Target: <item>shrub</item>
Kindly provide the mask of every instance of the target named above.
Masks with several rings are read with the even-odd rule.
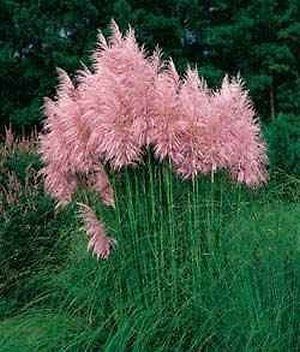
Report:
[[[280,168],[289,173],[300,174],[300,116],[289,114],[291,115],[280,114],[275,120],[271,122],[266,131],[266,136],[269,146],[269,156],[272,169]]]
[[[0,192],[0,245],[1,249],[0,256],[0,295],[5,294],[7,301],[4,306],[9,309],[11,299],[18,301],[18,305],[29,298],[39,292],[30,288],[31,280],[37,272],[58,264],[60,256],[56,246],[60,238],[60,231],[62,224],[67,222],[66,212],[56,215],[53,201],[44,193],[42,181],[38,174],[41,166],[41,162],[35,150],[36,139],[32,137],[16,139],[10,130],[7,130],[5,142],[0,145],[0,181],[1,185]],[[65,249],[61,244],[60,249]]]

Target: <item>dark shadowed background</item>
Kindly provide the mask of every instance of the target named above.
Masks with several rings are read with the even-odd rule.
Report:
[[[150,50],[158,43],[165,53],[173,58],[179,69],[183,70],[189,62],[197,65],[200,73],[206,78],[211,86],[217,87],[225,72],[235,75],[239,70],[246,81],[260,116],[266,121],[273,119],[280,113],[298,113],[300,105],[299,52],[299,41],[300,31],[299,14],[300,8],[298,0],[253,0],[249,1],[209,0],[204,1],[190,0],[139,1],[133,0],[32,0],[23,1],[0,0],[0,107],[1,125],[10,123],[17,129],[28,129],[42,120],[41,108],[42,98],[53,94],[56,81],[55,67],[60,67],[72,74],[83,62],[88,65],[90,53],[95,45],[97,28],[107,33],[110,20],[114,18],[124,30],[129,22],[136,30],[139,43],[146,43],[146,48]]]

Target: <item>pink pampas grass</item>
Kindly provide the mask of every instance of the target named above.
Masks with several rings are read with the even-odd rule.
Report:
[[[90,207],[81,203],[77,203],[80,207],[80,216],[84,223],[85,228],[86,232],[89,237],[88,250],[90,250],[96,255],[98,259],[100,258],[106,260],[109,256],[114,245],[116,245],[116,240],[107,236],[105,229],[102,223],[98,219],[96,215]]]
[[[188,68],[183,78],[180,77],[172,60],[163,63],[159,49],[150,56],[137,43],[134,32],[131,28],[123,35],[113,20],[110,28],[112,33],[108,40],[99,32],[97,47],[93,55],[93,64],[91,70],[85,67],[77,72],[75,85],[64,70],[58,69],[59,81],[56,97],[52,99],[45,99],[44,110],[46,116],[45,131],[40,138],[40,152],[45,165],[42,172],[45,177],[45,189],[61,203],[65,204],[71,201],[81,179],[86,180],[85,184],[97,192],[105,205],[114,206],[114,192],[104,168],[105,163],[115,170],[138,163],[141,159],[145,147],[152,145],[157,159],[170,161],[179,175],[184,178],[193,178],[201,174],[214,174],[217,170],[226,169],[235,181],[254,187],[266,182],[267,178],[266,166],[267,160],[264,142],[261,137],[259,124],[251,101],[240,77],[229,80],[227,76],[223,80],[221,88],[217,90],[209,90],[204,80],[200,78],[196,69]],[[82,205],[80,211],[90,238],[89,247],[97,256],[106,260],[115,241],[106,236],[104,228],[90,208]]]
[[[99,33],[97,48],[93,56],[94,62],[94,73],[85,68],[77,74],[78,84],[76,89],[66,72],[58,70],[60,82],[55,100],[45,100],[45,112],[48,117],[46,127],[50,132],[41,138],[41,151],[46,165],[44,171],[50,193],[65,199],[69,198],[61,192],[55,192],[54,188],[67,179],[79,173],[95,175],[94,171],[100,161],[107,162],[116,170],[128,165],[134,164],[140,160],[144,146],[151,144],[158,159],[169,159],[173,164],[177,173],[186,178],[192,178],[201,173],[213,173],[218,169],[227,169],[233,178],[250,186],[258,185],[266,180],[266,163],[265,148],[260,135],[260,131],[251,102],[239,78],[231,80],[225,77],[220,90],[210,91],[203,80],[199,78],[197,70],[188,69],[183,80],[179,76],[171,59],[165,65],[158,50],[151,56],[146,56],[144,49],[139,47],[131,28],[123,36],[115,22],[111,24],[112,34],[108,41]],[[75,184],[65,193],[70,195],[76,187]],[[98,175],[99,180],[94,182],[98,186],[102,176]]]
[[[196,69],[193,70],[189,68],[186,73],[185,78],[180,88],[179,95],[180,115],[182,130],[180,134],[180,142],[176,148],[176,152],[171,158],[175,166],[177,172],[185,178],[192,178],[196,176],[201,172],[206,173],[208,168],[206,160],[207,154],[205,149],[207,145],[205,138],[205,129],[207,125],[207,121],[210,116],[211,103],[211,98],[209,90],[207,88],[205,81],[200,79],[196,70]]]
[[[139,161],[142,153],[142,148],[145,143],[146,138],[148,111],[150,96],[155,75],[155,70],[152,64],[147,60],[144,50],[138,46],[132,29],[128,30],[125,36],[121,34],[117,25],[113,21],[112,26],[112,35],[107,43],[104,37],[100,34],[99,44],[94,56],[94,64],[95,72],[92,79],[89,75],[80,80],[85,90],[81,100],[87,108],[84,114],[87,123],[91,128],[89,143],[92,149],[115,169],[119,169],[125,166],[133,164]]]
[[[226,121],[228,126],[225,139],[223,145],[228,149],[226,153],[230,156],[225,162],[227,168],[234,179],[251,187],[254,187],[266,182],[267,178],[266,164],[267,164],[266,148],[261,136],[260,128],[253,105],[250,99],[247,91],[244,87],[244,83],[239,76],[230,81],[226,75],[223,81],[222,86],[219,92],[215,97],[214,108],[219,111],[222,118]]]
[[[172,60],[170,60],[165,68],[158,74],[154,83],[153,95],[150,106],[150,120],[151,124],[148,133],[148,143],[154,147],[155,156],[160,160],[167,158],[171,159],[175,158],[180,144],[180,136],[186,123],[181,117],[179,97],[179,92],[181,81],[174,64]]]
[[[62,70],[58,70],[59,76],[59,85],[57,91],[57,97],[53,100],[49,99],[45,99],[44,107],[47,118],[45,126],[47,133],[40,136],[40,152],[44,161],[45,166],[42,172],[45,177],[45,184],[46,190],[61,202],[69,202],[76,188],[76,173],[87,172],[93,163],[93,160],[87,151],[86,144],[87,143],[88,129],[82,120],[81,108],[79,104],[79,95],[73,84],[67,74]]]

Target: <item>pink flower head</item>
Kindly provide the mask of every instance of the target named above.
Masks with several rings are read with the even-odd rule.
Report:
[[[99,163],[99,158],[87,146],[90,134],[89,126],[85,123],[83,115],[83,109],[80,98],[81,91],[75,88],[72,82],[64,70],[59,69],[59,85],[57,91],[57,95],[54,100],[50,99],[45,99],[44,110],[47,117],[45,129],[48,133],[44,134],[40,136],[40,150],[45,166],[42,172],[45,176],[45,186],[46,190],[61,202],[65,203],[70,201],[73,193],[75,192],[77,185],[77,174],[86,174]]]
[[[185,178],[195,177],[200,172],[205,172],[207,167],[205,161],[207,157],[205,134],[206,123],[211,111],[210,92],[207,88],[205,81],[199,78],[197,70],[188,68],[179,92],[180,117],[182,129],[180,136],[180,142],[177,148],[176,153],[172,156],[172,160],[175,166],[177,172]]]
[[[112,35],[107,42],[100,34],[100,43],[94,55],[95,65],[95,73],[92,78],[89,74],[81,80],[84,90],[81,100],[85,110],[84,117],[91,129],[91,134],[89,140],[89,147],[93,150],[115,169],[119,169],[124,166],[136,163],[140,158],[146,138],[149,99],[155,74],[153,66],[147,59],[143,49],[139,48],[132,29],[127,30],[126,36],[122,36],[116,24],[112,23]]]
[[[67,147],[64,147],[63,138],[62,134],[59,134],[59,130],[53,129],[48,134],[40,135],[40,151],[45,165],[41,171],[45,179],[45,189],[55,198],[61,203],[65,203],[69,202],[76,188],[77,183],[74,177],[72,177],[69,171],[69,167],[70,161]]]
[[[69,166],[71,172],[87,172],[91,167],[95,161],[87,147],[88,140],[90,135],[90,129],[85,120],[83,114],[84,107],[82,106],[80,96],[80,91],[76,89],[67,74],[63,70],[59,70],[59,74],[60,82],[58,90],[58,99],[56,103],[58,110],[57,123],[60,124],[62,135],[64,139],[64,146],[67,150],[69,154],[69,159],[71,162]]]
[[[171,160],[174,158],[180,145],[180,137],[186,122],[181,117],[181,107],[179,101],[179,92],[181,81],[172,60],[170,60],[164,69],[157,76],[154,85],[153,94],[150,107],[150,120],[151,124],[148,133],[148,142],[153,145],[156,157],[160,160],[167,158]]]
[[[84,223],[86,232],[89,237],[88,250],[90,250],[96,255],[98,259],[100,258],[104,260],[108,258],[112,249],[115,244],[116,246],[116,240],[107,236],[105,229],[102,223],[98,220],[96,215],[90,207],[84,204],[78,203],[80,207],[80,215]]]
[[[179,90],[179,97],[181,113],[181,117],[186,123],[181,130],[179,141],[171,157],[178,173],[187,178],[195,176],[199,173],[213,173],[218,169],[227,169],[238,182],[243,182],[250,186],[258,185],[266,180],[266,165],[265,147],[260,135],[260,129],[255,118],[255,113],[251,101],[248,96],[239,77],[230,81],[225,75],[221,89],[213,92],[208,90],[204,81],[200,80],[196,71],[188,69],[185,79]]]
[[[225,162],[228,169],[233,178],[239,182],[242,182],[249,186],[257,186],[262,183],[266,182],[267,178],[266,166],[267,160],[265,149],[265,145],[261,137],[260,128],[253,105],[244,86],[243,82],[239,76],[231,81],[225,76],[220,92],[215,100],[215,107],[220,111],[222,110],[223,119],[227,121],[228,127],[226,134],[228,138],[224,140],[224,146],[229,150],[226,152],[230,157]]]

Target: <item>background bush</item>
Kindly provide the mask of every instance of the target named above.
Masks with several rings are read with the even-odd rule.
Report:
[[[35,279],[40,271],[55,269],[60,262],[68,244],[67,237],[61,235],[62,227],[67,226],[72,229],[72,216],[66,217],[66,213],[55,214],[54,201],[44,193],[42,179],[37,175],[42,163],[35,151],[33,141],[24,140],[20,142],[14,142],[11,146],[3,144],[0,145],[1,160],[0,165],[0,237],[0,295],[6,299],[1,302],[0,310],[4,315],[11,314],[10,304],[13,310],[18,309],[41,292],[34,284]]]
[[[280,168],[286,172],[293,173],[300,175],[300,116],[289,114],[291,115],[281,114],[269,124],[266,131],[266,135],[269,151],[269,155],[272,168]]]

